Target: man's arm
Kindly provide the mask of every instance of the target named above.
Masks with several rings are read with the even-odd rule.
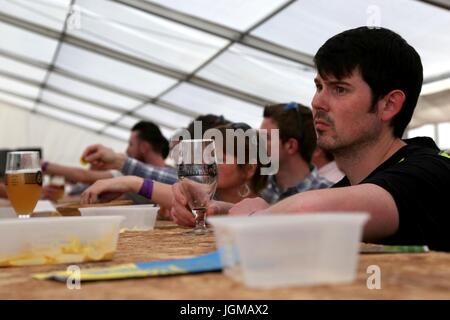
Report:
[[[107,171],[89,170],[61,165],[48,162],[45,173],[64,176],[67,180],[84,183],[91,184],[101,179],[105,179],[112,178],[111,172]]]
[[[120,170],[123,166],[126,159],[126,154],[117,153],[112,149],[99,144],[95,144],[90,146],[85,149],[81,157],[82,160],[91,164],[91,167],[97,170],[109,170],[111,169]]]
[[[178,179],[176,170],[172,168],[158,167],[143,163],[135,159],[127,157],[123,154],[115,152],[111,149],[101,145],[90,145],[83,153],[82,158],[93,165],[97,168],[106,169],[116,169],[121,171],[125,175],[132,175],[153,180],[168,184],[174,184]]]
[[[137,176],[149,179],[163,183],[172,185],[177,182],[178,178],[176,169],[168,167],[159,167],[148,164],[145,164],[135,159],[127,158],[124,163],[123,167],[121,168],[121,172],[125,175],[130,175]]]
[[[374,184],[361,184],[361,185],[338,188],[317,190],[304,192],[287,198],[268,208],[262,211],[256,212],[255,215],[267,213],[299,213],[326,212],[342,212],[357,211],[368,212],[370,215],[370,219],[366,225],[364,231],[364,241],[373,241],[387,237],[393,234],[397,231],[399,224],[399,214],[394,200],[389,192],[382,188]]]

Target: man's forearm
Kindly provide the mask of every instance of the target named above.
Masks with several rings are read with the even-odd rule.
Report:
[[[111,178],[112,176],[109,171],[105,171],[89,170],[61,165],[53,163],[48,163],[47,168],[45,173],[56,175],[64,176],[67,180],[78,182],[87,183],[91,184],[98,180],[102,179]]]
[[[125,163],[128,158],[125,154],[121,153],[116,153],[114,162],[113,166],[112,170],[113,169],[117,170],[122,171],[122,170],[125,165]]]

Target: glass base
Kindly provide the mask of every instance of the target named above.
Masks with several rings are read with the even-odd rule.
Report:
[[[207,234],[211,232],[206,226],[205,216],[206,210],[205,208],[199,208],[197,209],[192,209],[192,212],[196,220],[195,223],[195,227],[191,230],[187,233],[189,234],[198,235],[203,235]]]
[[[187,235],[204,235],[209,234],[213,231],[207,228],[195,228],[186,232]]]
[[[19,214],[18,217],[20,219],[27,219],[31,217],[31,215],[29,214]]]

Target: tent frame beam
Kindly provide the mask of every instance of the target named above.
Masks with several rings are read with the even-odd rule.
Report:
[[[419,0],[419,1],[435,6],[443,9],[450,10],[450,1],[448,0]]]
[[[314,68],[313,58],[311,55],[297,51],[287,47],[250,35],[248,31],[243,32],[197,17],[187,14],[156,4],[144,1],[134,0],[111,0],[114,2],[122,4],[142,11],[149,14],[157,16],[212,35],[227,39],[233,42],[239,43],[285,59],[309,66]],[[295,2],[297,0],[293,0],[286,3],[266,17],[264,20],[270,18],[286,7]]]
[[[151,62],[123,53],[119,52],[98,44],[80,38],[69,34],[65,34],[63,41],[67,43],[89,51],[145,69],[149,70],[180,81],[185,81],[214,91],[223,94],[257,105],[263,105],[274,102],[269,100],[229,87],[217,83],[203,78],[170,68],[161,66]],[[61,33],[50,29],[0,12],[0,21],[7,23],[12,25],[53,39],[58,40]]]

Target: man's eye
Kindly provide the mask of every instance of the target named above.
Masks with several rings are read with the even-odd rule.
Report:
[[[343,87],[339,86],[335,86],[337,87],[334,87],[334,90],[337,95],[342,95],[346,93],[347,91],[347,89]]]

